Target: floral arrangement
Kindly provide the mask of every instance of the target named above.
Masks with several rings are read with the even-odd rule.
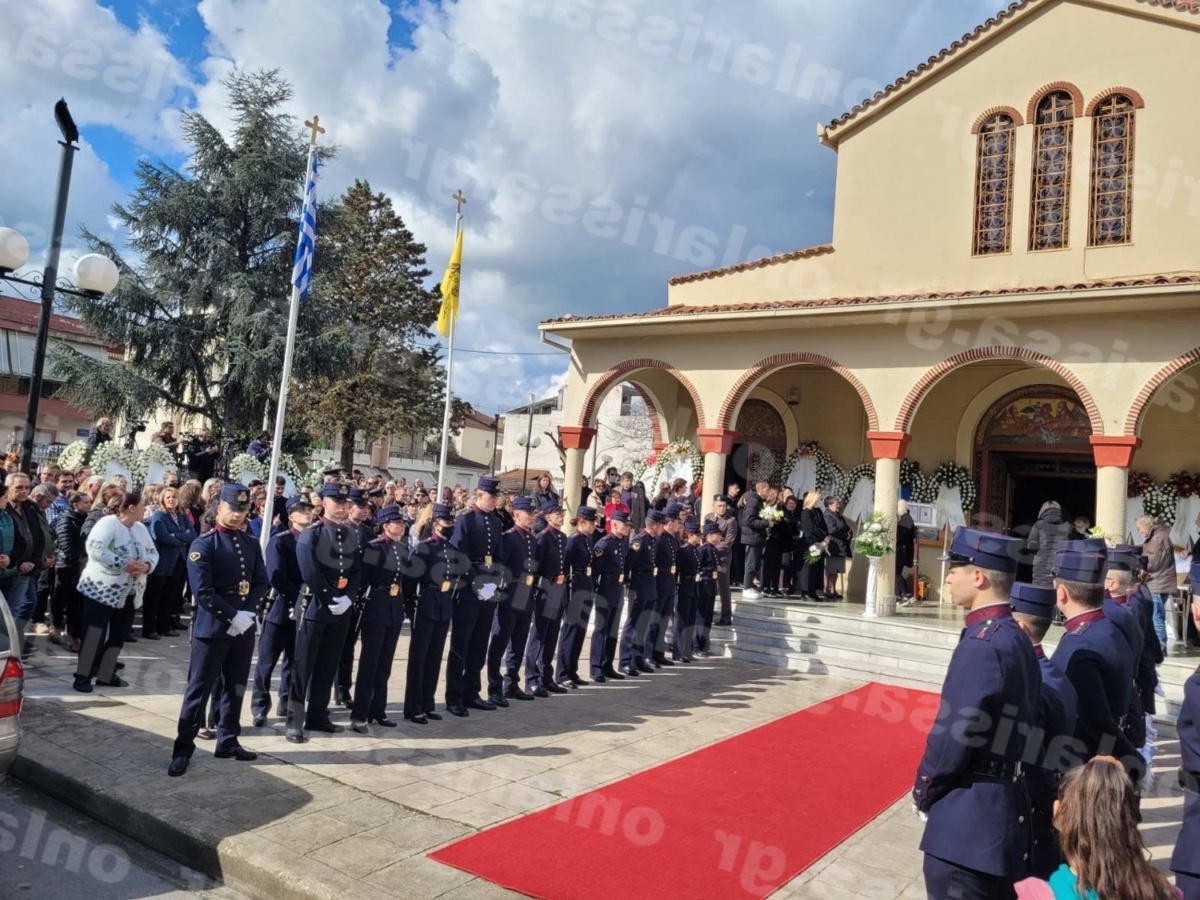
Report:
[[[958,465],[951,461],[940,463],[931,479],[936,486],[957,487],[960,491],[962,508],[965,515],[969,516],[975,505],[977,494],[977,490],[969,470],[965,467]]]
[[[64,448],[57,458],[58,463],[64,470],[74,470],[86,464],[89,450],[86,440],[77,440]]]
[[[644,474],[649,466],[645,460],[635,460],[629,467],[631,473],[636,481],[641,481]]]
[[[1101,526],[1094,526],[1088,530],[1087,535],[1090,538],[1098,538],[1103,539],[1110,548],[1115,547],[1119,542],[1116,537],[1105,532]]]
[[[919,482],[924,479],[919,466],[915,461],[905,458],[900,463],[899,477],[900,485],[905,486],[916,487]]]
[[[764,506],[760,512],[761,518],[768,522],[768,531],[775,526],[778,522],[782,521],[784,515],[783,510],[775,506]]]
[[[821,559],[826,549],[822,543],[816,543],[809,546],[806,554],[808,561],[815,563]]]
[[[801,443],[783,462],[780,479],[782,483],[786,484],[798,461],[804,458],[813,458],[815,462],[815,471],[816,487],[821,488],[832,488],[841,477],[842,471],[823,448],[817,440],[808,440]]]
[[[874,481],[875,475],[875,466],[870,463],[861,463],[842,475],[841,481],[834,493],[843,499],[846,503],[852,495],[859,482],[865,478]]]
[[[297,491],[300,490],[304,482],[304,477],[300,472],[298,465],[291,455],[280,455],[278,473],[289,478]]]
[[[891,527],[889,519],[882,512],[874,512],[863,521],[855,543],[855,550],[857,554],[870,557],[883,557],[894,550],[890,535]]]
[[[232,459],[229,468],[229,479],[239,479],[242,473],[248,471],[254,474],[255,478],[265,483],[269,477],[269,468],[248,454],[242,453]]]
[[[1167,484],[1174,488],[1178,497],[1187,499],[1200,492],[1200,475],[1184,471],[1171,474],[1167,480]]]
[[[1132,498],[1142,497],[1154,484],[1153,478],[1148,472],[1142,471],[1134,471],[1129,474],[1128,480],[1127,497]]]
[[[1169,528],[1175,523],[1176,507],[1179,496],[1172,484],[1170,482],[1163,484],[1152,485],[1142,494],[1143,506],[1146,514],[1154,517],[1165,527]]]
[[[109,441],[98,446],[92,455],[89,465],[97,474],[104,474],[109,461],[123,466],[129,471],[133,481],[139,483],[144,480],[146,470],[141,455],[138,451],[125,448],[115,441]]]
[[[143,472],[148,475],[152,463],[158,463],[163,467],[166,474],[174,474],[179,466],[177,460],[164,445],[157,441],[153,441],[147,449],[142,452],[140,463]]]
[[[913,502],[922,503],[934,503],[937,497],[938,489],[938,484],[933,478],[929,477],[918,471],[914,479],[911,483],[911,498]]]
[[[660,481],[660,477],[668,462],[684,457],[690,458],[691,464],[691,481],[697,482],[702,480],[704,465],[703,455],[695,444],[689,441],[679,440],[671,443],[660,452],[651,454],[647,459],[647,468],[653,466],[653,472],[652,481],[656,484]]]

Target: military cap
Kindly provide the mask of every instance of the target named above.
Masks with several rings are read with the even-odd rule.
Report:
[[[713,501],[716,502],[720,501],[724,502],[728,505],[732,504],[731,498],[724,494],[719,493],[713,496]]]
[[[611,522],[617,522],[627,524],[629,524],[629,514],[622,510],[616,510],[607,518]]]
[[[1038,586],[1026,583],[1015,583],[1010,598],[1013,611],[1049,619],[1053,617],[1056,605],[1056,590],[1051,587]]]
[[[452,507],[446,504],[438,503],[433,504],[432,515],[433,519],[450,520],[454,520],[454,512]]]
[[[500,484],[498,479],[490,476],[483,476],[478,479],[477,490],[486,493],[496,495],[500,493]]]
[[[667,504],[664,513],[667,519],[672,519],[677,518],[684,509],[682,504],[673,501]]]
[[[562,512],[562,507],[560,501],[556,499],[550,499],[543,502],[541,505],[540,511],[542,515],[547,515],[555,513]]]
[[[249,509],[250,501],[249,488],[239,483],[230,483],[224,485],[219,496],[220,501],[227,504],[233,511],[243,512]]]
[[[1109,553],[1114,553],[1126,557],[1128,561],[1133,567],[1131,571],[1143,570],[1147,568],[1148,562],[1143,552],[1141,547],[1131,544],[1119,544]]]
[[[360,488],[354,487],[349,489],[348,498],[351,503],[358,506],[366,506],[368,502],[365,491]]]
[[[517,497],[512,500],[512,509],[515,511],[523,511],[530,512],[534,511],[532,500],[530,498],[521,496],[523,497]]]
[[[647,523],[664,523],[668,520],[668,516],[662,511],[655,509],[651,509],[646,516]]]
[[[387,493],[381,488],[377,487],[367,491],[367,496],[373,498],[383,496]]]
[[[1141,558],[1138,549],[1129,545],[1120,545],[1113,548],[1109,548],[1107,552],[1108,568],[1112,570],[1135,572],[1141,567]]]
[[[704,522],[703,529],[703,533],[704,535],[721,533],[721,526],[716,522],[714,521]]]
[[[1103,538],[1088,538],[1082,539],[1060,541],[1056,548],[1058,550],[1082,553],[1095,553],[1106,555],[1109,551],[1107,544]]]
[[[350,488],[347,484],[339,482],[330,482],[323,485],[319,492],[319,496],[323,499],[332,499],[344,502],[349,501]]]
[[[382,525],[389,522],[400,521],[407,524],[407,521],[398,507],[394,506],[387,506],[376,512],[374,518],[376,523]]]
[[[342,476],[342,469],[339,467],[332,467],[323,470],[322,473],[323,476]]]
[[[684,524],[684,532],[690,534],[700,534],[700,523],[693,519]]]
[[[969,564],[988,570],[1013,573],[1017,571],[1021,540],[1003,535],[981,531],[962,526],[955,531],[948,553],[938,560],[962,564]]]
[[[595,522],[597,512],[595,508],[588,506],[581,506],[576,513],[576,518],[582,520]]]
[[[313,510],[313,505],[305,494],[298,494],[291,497],[287,500],[285,505],[286,511],[289,514],[300,509]]]
[[[1071,550],[1057,550],[1055,554],[1053,573],[1054,577],[1067,581],[1095,585],[1103,584],[1108,565],[1107,555],[1098,553],[1087,553]]]

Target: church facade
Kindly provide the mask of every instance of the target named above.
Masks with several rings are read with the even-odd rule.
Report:
[[[608,391],[622,382],[634,383],[653,412],[657,447],[690,440],[702,454],[705,504],[730,481],[782,480],[819,441],[820,453],[844,472],[868,471],[874,480],[874,508],[894,515],[896,498],[916,488],[924,496],[956,479],[966,519],[1000,531],[1029,527],[1043,502],[1052,499],[1119,540],[1143,509],[1169,519],[1191,513],[1188,469],[1200,468],[1200,333],[1196,311],[1200,285],[1200,118],[1191,114],[1191,85],[1200,83],[1200,5],[1186,0],[1019,0],[950,47],[818,131],[818,139],[839,157],[831,243],[671,280],[666,306],[635,315],[566,316],[540,325],[548,342],[570,341],[571,363],[565,409],[566,484],[578,484],[594,437],[596,412]],[[1174,524],[1177,543],[1196,537],[1192,521]],[[880,593],[895,594],[886,563]]]

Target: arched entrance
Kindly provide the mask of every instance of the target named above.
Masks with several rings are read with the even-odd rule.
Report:
[[[1096,500],[1096,469],[1089,438],[1093,431],[1089,416],[1075,391],[1063,386],[1045,384],[1024,387],[1011,391],[992,404],[977,424],[973,449],[973,476],[979,488],[979,512],[990,527],[1023,537],[1027,535],[1044,501],[1058,501],[1069,521],[1081,516],[1093,519]]]
[[[743,404],[738,416],[735,430],[738,435],[738,440],[729,456],[726,468],[725,484],[741,482],[747,490],[758,481],[778,482],[787,452],[787,430],[781,415],[770,403],[759,399],[749,399]]]

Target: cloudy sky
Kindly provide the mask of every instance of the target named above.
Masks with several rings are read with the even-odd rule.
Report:
[[[227,122],[219,81],[231,69],[280,68],[297,90],[292,112],[302,118],[318,113],[341,154],[324,172],[322,195],[333,197],[357,177],[390,194],[412,230],[429,248],[429,267],[440,275],[451,246],[455,188],[469,197],[455,389],[485,411],[494,412],[550,391],[563,380],[564,359],[537,341],[537,321],[569,312],[636,311],[665,305],[668,277],[829,240],[836,156],[815,142],[816,128],[998,11],[999,0],[245,0],[0,0],[0,173],[0,222],[25,232],[36,254],[44,251],[57,164],[52,103],[64,95],[82,132],[67,225],[110,233],[109,208],[131,188],[134,162],[144,155],[182,164],[177,110],[196,108],[218,124]]]

